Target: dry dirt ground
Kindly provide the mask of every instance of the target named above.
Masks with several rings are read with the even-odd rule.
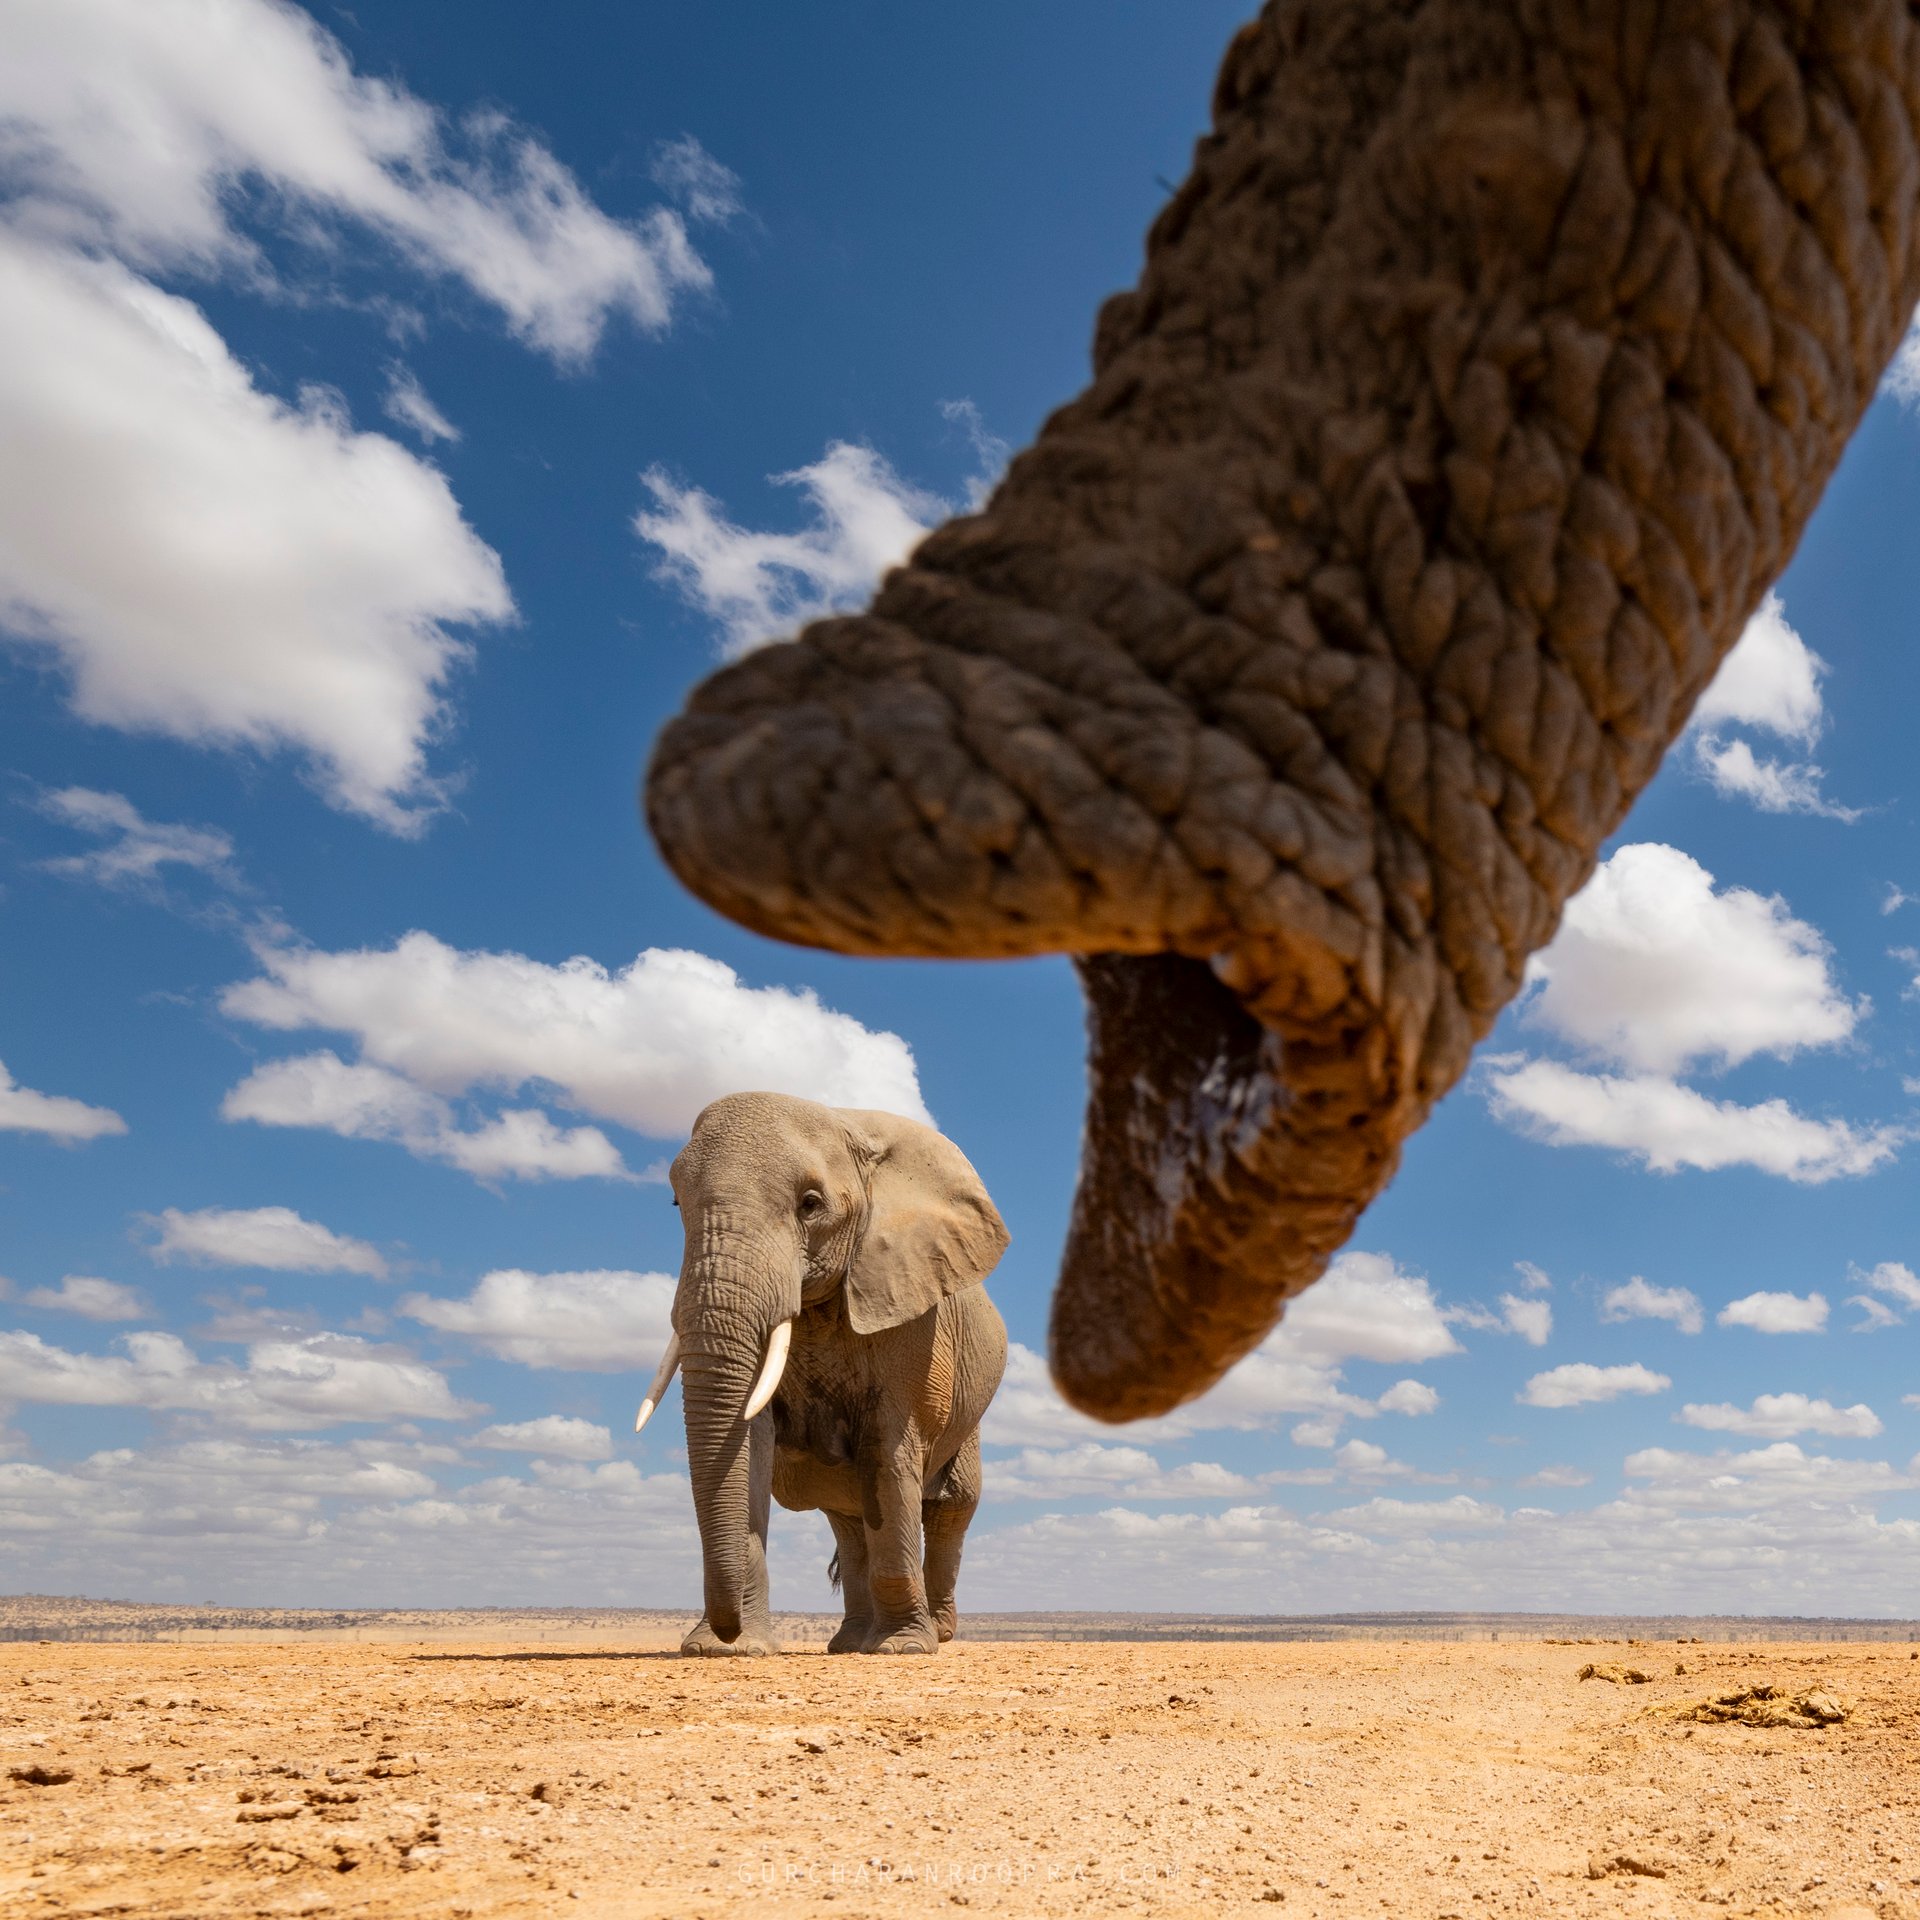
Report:
[[[0,1645],[0,1912],[9,1915],[499,1917],[892,1916],[966,1908],[990,1914],[1296,1915],[1725,1914],[1920,1920],[1920,1654],[1902,1645],[1520,1645],[1499,1644],[966,1644],[928,1660],[841,1659],[799,1650],[765,1661],[683,1661],[665,1648],[302,1644]],[[1850,1701],[1851,1718],[1821,1730],[1685,1724],[1660,1710],[1761,1682]],[[1636,1665],[1645,1685],[1577,1678],[1588,1662]]]

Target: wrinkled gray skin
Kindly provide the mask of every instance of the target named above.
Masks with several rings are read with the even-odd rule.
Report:
[[[928,1126],[885,1112],[832,1108],[781,1095],[746,1092],[709,1105],[670,1171],[686,1244],[672,1322],[679,1337],[688,1458],[704,1557],[705,1611],[681,1649],[688,1654],[772,1653],[766,1557],[769,1496],[793,1511],[824,1510],[834,1531],[845,1615],[831,1652],[931,1653],[955,1631],[955,1588],[964,1537],[980,1496],[979,1424],[1005,1369],[1006,1330],[982,1283],[1008,1244],[1007,1229],[960,1149]],[[794,1321],[787,1367],[771,1403],[749,1424],[741,1417],[774,1327]]]
[[[1074,1404],[1111,1421],[1166,1411],[1215,1381],[1322,1271],[1506,1004],[1795,545],[1920,298],[1920,11],[1908,0],[1270,0],[1230,46],[1191,173],[1152,226],[1141,281],[1099,314],[1090,387],[1051,418],[981,510],[935,529],[859,615],[821,621],[711,677],[661,736],[647,779],[647,818],[668,863],[706,901],[762,933],[851,953],[965,957],[1074,954],[1090,1001],[1089,1106],[1082,1169],[1051,1325],[1053,1374]]]

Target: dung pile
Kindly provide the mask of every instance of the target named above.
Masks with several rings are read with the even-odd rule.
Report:
[[[1782,1687],[1765,1684],[1726,1693],[1701,1701],[1678,1703],[1656,1710],[1677,1719],[1707,1724],[1737,1723],[1760,1728],[1820,1729],[1845,1723],[1855,1710],[1856,1702],[1815,1687],[1790,1694]]]
[[[1617,1663],[1588,1663],[1581,1668],[1578,1678],[1582,1681],[1596,1679],[1614,1684],[1637,1685],[1650,1683],[1651,1676],[1641,1668],[1624,1666]]]

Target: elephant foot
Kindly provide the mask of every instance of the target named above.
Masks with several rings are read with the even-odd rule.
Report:
[[[933,1623],[930,1619],[896,1629],[870,1641],[864,1651],[874,1654],[909,1654],[932,1655],[938,1651],[939,1639]]]
[[[848,1616],[828,1642],[827,1652],[834,1655],[859,1653],[865,1650],[867,1641],[872,1631],[872,1624],[867,1618]]]
[[[954,1604],[950,1601],[932,1608],[932,1615],[939,1643],[946,1644],[954,1639],[957,1627],[957,1610]]]
[[[691,1657],[763,1657],[773,1655],[779,1650],[770,1623],[745,1623],[738,1637],[731,1643],[720,1640],[703,1618],[686,1636],[681,1644],[680,1654]]]

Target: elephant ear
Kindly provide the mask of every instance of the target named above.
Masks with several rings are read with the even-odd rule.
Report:
[[[866,1228],[848,1266],[845,1285],[849,1324],[860,1334],[874,1333],[921,1317],[944,1297],[982,1282],[1009,1245],[1010,1235],[973,1166],[953,1143],[928,1126],[883,1111],[849,1110],[842,1114],[853,1134],[856,1150],[868,1164],[870,1211]]]

